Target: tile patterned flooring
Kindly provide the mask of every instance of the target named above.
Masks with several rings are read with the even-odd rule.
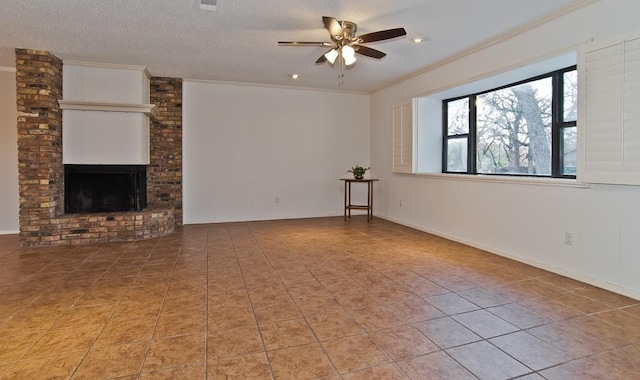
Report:
[[[341,218],[327,218],[186,226],[166,238],[133,243],[51,248],[18,248],[17,236],[0,236],[0,378],[5,379],[414,379],[640,379],[640,302],[491,254],[376,218],[369,224],[362,215],[344,223]]]

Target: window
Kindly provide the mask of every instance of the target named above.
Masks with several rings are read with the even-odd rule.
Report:
[[[520,82],[483,92],[443,101],[444,128],[443,133],[443,172],[450,173],[517,175],[575,178],[577,141],[576,119],[577,111],[577,68],[573,66]]]

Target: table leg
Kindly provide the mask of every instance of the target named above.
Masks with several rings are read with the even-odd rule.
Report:
[[[373,205],[372,200],[373,202],[372,195],[372,181],[368,181],[368,198],[367,203],[368,207],[367,212],[367,221],[373,220],[372,219],[372,215],[373,217],[372,211]]]
[[[347,211],[347,181],[344,181],[344,221],[346,221]]]
[[[348,185],[348,217],[350,220],[351,216],[351,183],[349,180]]]

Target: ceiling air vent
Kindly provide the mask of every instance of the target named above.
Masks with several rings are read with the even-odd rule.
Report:
[[[198,0],[200,10],[204,10],[211,11],[216,11],[217,9],[217,0]]]

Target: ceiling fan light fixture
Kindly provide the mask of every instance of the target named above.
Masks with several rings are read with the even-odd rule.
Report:
[[[336,59],[337,58],[339,54],[337,50],[335,49],[333,49],[324,54],[325,58],[332,64],[334,64]]]
[[[344,57],[344,61],[346,66],[349,66],[355,63],[356,61],[356,57],[354,56],[350,56],[352,57]]]
[[[341,49],[341,51],[344,61],[345,65],[349,66],[355,63],[356,62],[355,51],[352,47],[348,45],[344,45]]]

